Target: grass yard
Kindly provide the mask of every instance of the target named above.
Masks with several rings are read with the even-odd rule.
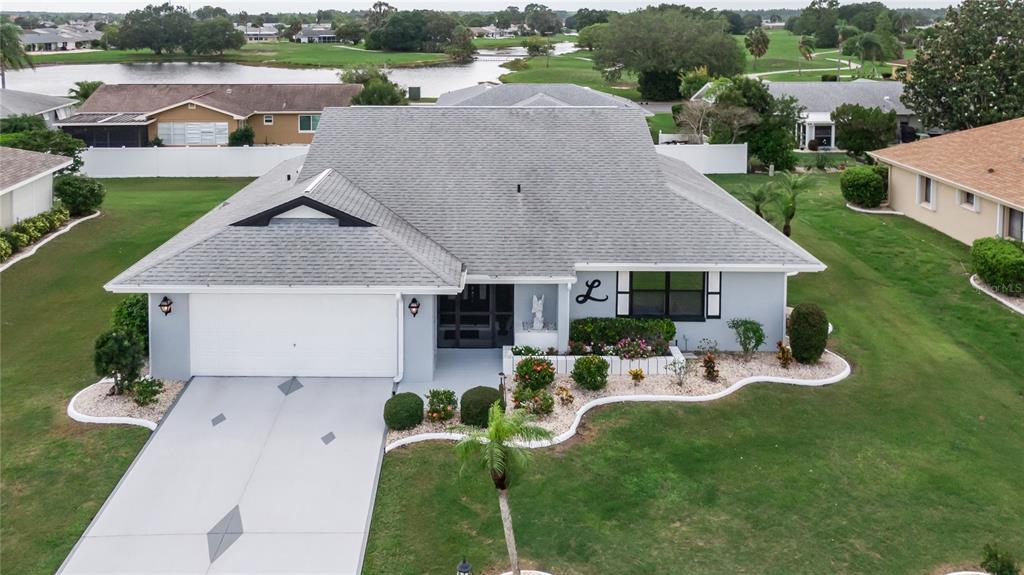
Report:
[[[431,53],[370,51],[342,44],[305,44],[289,42],[249,43],[239,50],[228,51],[223,56],[191,56],[181,53],[155,55],[151,50],[112,50],[92,52],[33,56],[32,61],[38,64],[80,64],[134,62],[216,61],[288,67],[303,66],[326,67],[340,67],[370,64],[396,66],[411,66],[434,62],[444,62],[449,59],[445,54]]]
[[[635,100],[639,100],[640,96],[635,87],[635,78],[630,74],[624,74],[619,83],[611,84],[605,80],[589,58],[589,53],[584,50],[558,56],[529,58],[525,60],[526,69],[502,75],[500,79],[505,83],[572,83]]]
[[[678,129],[671,113],[657,113],[646,118],[654,143],[658,142],[659,132],[670,133],[677,133]]]
[[[65,413],[66,404],[76,391],[97,380],[92,364],[93,339],[110,324],[112,307],[123,297],[105,292],[101,285],[247,183],[247,179],[131,179],[106,181],[108,194],[100,217],[83,223],[3,273],[0,306],[2,310],[2,369],[0,373],[0,478],[3,482],[0,509],[0,562],[8,574],[51,574],[56,570],[148,437],[149,431],[135,427],[91,425],[73,422]]]
[[[995,542],[1024,557],[1022,477],[1024,465],[1024,319],[968,286],[968,248],[909,219],[860,215],[843,207],[836,176],[813,176],[814,188],[801,197],[794,238],[830,266],[825,273],[799,275],[790,282],[790,300],[821,302],[837,329],[830,346],[855,364],[852,378],[822,390],[769,384],[750,387],[724,400],[702,405],[638,404],[607,407],[587,417],[581,440],[566,446],[534,452],[532,472],[510,494],[520,552],[529,565],[555,573],[591,574],[640,571],[658,573],[919,574],[946,573],[938,567],[977,563],[984,543]],[[385,456],[364,573],[414,574],[450,572],[465,555],[479,572],[496,572],[507,563],[495,495],[488,479],[471,470],[461,477],[451,443],[430,443],[401,449]],[[713,178],[728,188],[765,181],[766,176],[729,176]]]
[[[525,39],[524,37],[514,37],[510,38],[475,38],[473,42],[477,49],[496,49],[522,46]],[[575,42],[578,37],[574,35],[556,34],[545,38],[553,43],[564,42]]]
[[[822,69],[835,68],[835,62],[823,60],[824,56],[835,57],[839,53],[818,55],[815,60],[807,61],[801,56],[798,48],[800,37],[786,30],[766,30],[770,41],[767,53],[762,58],[755,60],[745,47],[743,35],[734,35],[746,58],[746,72],[751,73],[788,70],[809,69],[817,68]]]

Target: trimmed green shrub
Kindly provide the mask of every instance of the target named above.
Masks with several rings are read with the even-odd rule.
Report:
[[[488,423],[488,412],[491,406],[497,401],[501,401],[501,396],[498,389],[484,386],[480,386],[469,389],[465,392],[461,399],[461,404],[460,419],[463,424],[481,427],[487,427]]]
[[[629,338],[638,338],[653,342],[661,341],[670,342],[676,337],[676,325],[668,318],[590,317],[573,320],[570,325],[569,339],[573,342],[592,346],[596,345],[603,348],[616,346],[621,340]]]
[[[512,354],[518,356],[531,356],[540,355],[542,351],[538,348],[533,346],[513,346],[511,349]]]
[[[113,329],[99,335],[95,341],[94,354],[94,365],[97,375],[104,377],[111,377],[114,381],[113,393],[119,395],[129,388],[130,384],[138,380],[144,361],[144,354],[141,343],[138,339],[121,330]]]
[[[529,356],[522,360],[516,365],[515,370],[514,380],[517,385],[534,390],[544,389],[553,383],[555,374],[555,370],[551,361],[545,358]]]
[[[754,320],[742,318],[736,318],[728,321],[728,327],[733,330],[739,343],[744,355],[749,359],[765,342],[765,335],[762,324]]]
[[[993,544],[986,544],[984,548],[983,560],[981,564],[982,569],[991,575],[1020,575],[1020,569],[1016,559],[1008,552],[1002,550]]]
[[[22,233],[12,230],[5,230],[0,232],[0,236],[11,246],[13,252],[16,252],[30,244],[28,237]]]
[[[0,236],[0,262],[3,262],[10,258],[13,253],[13,248],[6,238]]]
[[[16,133],[37,130],[46,130],[47,127],[42,117],[31,114],[21,114],[5,118],[0,119],[0,133]]]
[[[854,166],[845,170],[840,177],[840,185],[843,197],[848,201],[855,205],[867,208],[877,208],[887,197],[885,179],[871,166]]]
[[[229,134],[228,144],[233,147],[246,146],[250,146],[254,145],[255,134],[253,128],[247,124],[242,126]]]
[[[433,422],[441,422],[450,420],[454,417],[454,413],[457,407],[457,399],[454,391],[447,389],[430,389],[427,394],[427,419]]]
[[[976,239],[971,248],[971,256],[974,269],[984,282],[997,291],[1011,295],[1019,295],[1024,294],[1024,244],[1006,239],[991,237]]]
[[[513,404],[516,409],[522,409],[533,415],[541,416],[552,413],[554,408],[554,397],[545,389],[534,390],[523,386],[518,386],[513,393]]]
[[[141,407],[144,407],[157,402],[157,396],[163,391],[163,384],[160,380],[152,378],[142,378],[132,384],[131,388],[135,403]]]
[[[790,318],[789,332],[792,355],[798,362],[806,364],[817,362],[824,352],[828,337],[828,322],[826,314],[816,303],[802,303],[795,306]]]
[[[148,294],[132,294],[118,303],[113,312],[113,327],[124,331],[139,339],[143,346],[143,351],[148,352]]]
[[[384,419],[388,428],[394,430],[403,430],[412,428],[420,424],[424,417],[424,402],[416,393],[404,392],[395,395],[388,399],[384,408]]]
[[[577,359],[571,372],[571,376],[576,385],[583,389],[594,391],[600,390],[606,387],[607,383],[609,368],[609,364],[604,358],[597,356],[585,356]]]
[[[821,75],[821,81],[824,82],[837,82],[840,80],[839,79],[838,75],[832,74],[823,74],[825,75]]]
[[[105,186],[100,182],[87,176],[71,175],[64,175],[54,179],[54,193],[71,215],[76,217],[87,215],[95,211],[102,204],[105,194]]]

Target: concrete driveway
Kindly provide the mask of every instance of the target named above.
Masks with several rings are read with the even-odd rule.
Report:
[[[382,453],[385,429],[382,418],[383,405],[393,389],[388,379],[278,378],[194,378],[134,462],[62,566],[62,574],[129,573],[137,574],[276,573],[356,574],[360,572]]]

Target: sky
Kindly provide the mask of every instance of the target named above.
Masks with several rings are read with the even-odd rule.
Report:
[[[322,9],[361,9],[373,4],[371,0],[175,0],[171,3],[195,9],[207,4],[223,7],[231,12],[244,11],[251,13],[293,11],[307,12]],[[52,0],[45,2],[34,0],[0,0],[0,6],[4,11],[103,12],[124,12],[163,0]],[[464,11],[488,11],[499,10],[509,5],[524,6],[530,0],[391,0],[391,4],[401,9],[413,9],[417,8]],[[677,3],[708,8],[730,9],[802,8],[808,4],[809,0],[673,0]],[[560,10],[574,10],[582,7],[626,11],[669,0],[539,0],[553,9]],[[892,8],[943,7],[953,4],[955,0],[882,0]],[[845,4],[849,0],[840,0]]]

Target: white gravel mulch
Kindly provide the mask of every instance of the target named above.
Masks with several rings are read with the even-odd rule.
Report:
[[[687,359],[688,370],[681,386],[676,383],[674,375],[658,375],[646,377],[639,385],[635,385],[629,376],[609,376],[606,388],[597,392],[578,388],[567,374],[558,374],[549,391],[553,394],[558,386],[568,386],[574,397],[571,404],[563,404],[555,395],[555,406],[552,414],[538,418],[536,423],[558,435],[570,429],[579,409],[588,402],[601,397],[635,395],[705,396],[722,391],[739,381],[754,376],[769,376],[811,380],[819,380],[840,374],[846,366],[838,356],[826,353],[818,363],[809,365],[794,363],[786,370],[779,365],[774,352],[759,352],[746,362],[739,354],[722,353],[718,356],[719,380],[712,382],[705,379],[699,359]],[[433,423],[427,421],[412,429],[401,431],[388,431],[387,443],[419,434],[450,432],[451,425],[458,422],[458,415],[449,422]]]
[[[981,287],[983,292],[1010,307],[1019,313],[1024,313],[1024,295],[1020,296],[1013,296],[996,290],[990,286],[983,280],[978,275],[974,275],[971,279],[971,281]]]
[[[138,406],[129,394],[117,396],[108,394],[112,384],[108,381],[102,381],[91,385],[78,395],[73,406],[81,414],[97,417],[133,417],[159,423],[162,418],[184,387],[185,381],[163,381],[164,388],[157,398],[157,402],[145,407]]]

